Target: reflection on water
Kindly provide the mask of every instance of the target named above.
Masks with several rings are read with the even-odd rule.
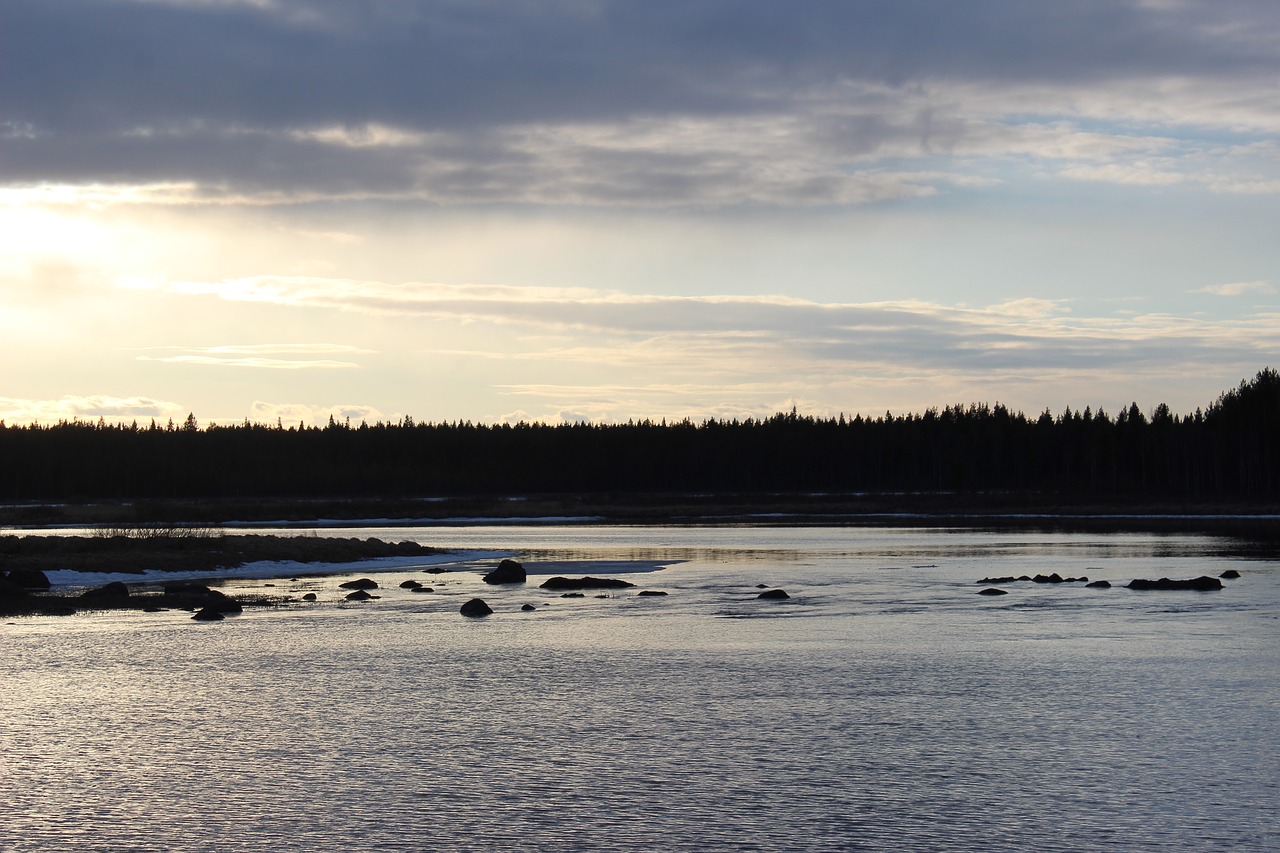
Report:
[[[950,533],[937,531],[716,528],[435,528],[418,530],[320,531],[321,535],[369,535],[504,552],[598,572],[650,560],[667,568],[626,578],[670,595],[564,599],[535,587],[487,588],[474,570],[435,576],[403,569],[378,575],[380,600],[341,604],[340,577],[272,581],[281,594],[317,591],[319,604],[247,613],[222,623],[199,625],[180,612],[14,620],[0,627],[7,668],[0,684],[0,850],[233,850],[801,850],[1268,850],[1280,847],[1280,765],[1274,745],[1280,719],[1280,565],[1234,559],[1213,540],[1189,537]],[[1230,566],[1244,575],[1219,593],[1151,592],[1022,583],[997,599],[976,595],[978,577],[1046,572],[1111,579],[1218,574]],[[484,620],[463,620],[456,607],[479,593],[498,611]],[[789,590],[788,601],[756,600],[760,583]],[[410,576],[434,586],[430,595],[398,588]],[[263,581],[236,580],[225,588],[262,590]]]

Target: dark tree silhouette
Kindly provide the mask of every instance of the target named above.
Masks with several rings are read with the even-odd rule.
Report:
[[[581,493],[957,492],[1006,491],[1114,499],[1274,499],[1280,496],[1280,374],[1268,367],[1195,413],[1179,416],[1161,403],[1147,417],[1135,402],[1113,417],[1101,410],[1043,412],[1031,418],[997,403],[931,408],[920,414],[815,418],[792,411],[761,419],[559,425],[396,422],[353,425],[331,419],[324,427],[244,424],[200,427],[193,413],[179,427],[75,421],[11,427],[0,421],[0,501],[117,499],[359,497]]]

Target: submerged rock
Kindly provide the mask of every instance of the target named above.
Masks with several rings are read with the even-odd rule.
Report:
[[[638,596],[665,596],[669,594],[665,591],[653,590],[643,590],[638,593]]]
[[[478,598],[474,598],[461,605],[459,612],[466,617],[481,617],[489,615],[494,612],[483,599]]]
[[[352,601],[364,601],[379,598],[362,589],[358,589],[345,596],[345,600]]]
[[[540,585],[540,588],[556,590],[609,589],[634,588],[635,584],[618,579],[598,578],[588,576],[580,578],[567,578],[558,576],[549,579]]]
[[[1008,594],[1007,591],[993,587],[987,587],[978,592],[979,595],[990,596],[999,596]]]
[[[1205,591],[1221,590],[1223,586],[1219,579],[1207,576],[1201,576],[1193,579],[1179,580],[1172,580],[1168,578],[1160,578],[1159,580],[1135,579],[1128,584],[1126,588],[1138,590],[1182,590]]]
[[[379,585],[371,579],[367,578],[359,579],[339,584],[340,588],[359,590],[377,589]]]
[[[1105,580],[1097,580],[1099,581],[1094,581],[1087,584],[1087,587],[1096,588],[1109,588],[1113,585],[1109,581]]]
[[[565,598],[585,598],[585,593],[579,592],[565,592],[567,593],[562,593],[560,597]]]
[[[535,605],[526,603],[526,604],[522,605],[521,610],[524,611],[532,611],[536,610]]]
[[[434,592],[434,588],[425,586],[418,585],[420,586],[413,587],[411,591],[414,593],[430,593]]]
[[[219,621],[225,618],[223,613],[212,607],[206,607],[196,612],[192,617],[193,620],[202,621]]]
[[[483,577],[484,582],[491,584],[502,584],[525,583],[528,578],[525,569],[519,562],[509,559],[503,559],[496,568]]]
[[[313,592],[310,592],[303,595],[302,598],[305,601],[309,601],[309,602],[317,600],[317,594]]]
[[[416,589],[422,586],[421,582],[411,579],[403,581],[398,586],[403,589]]]
[[[789,599],[790,597],[786,590],[780,589],[770,589],[760,593],[757,596],[758,599]]]
[[[1229,569],[1220,574],[1218,578],[1225,579],[1236,579],[1240,578],[1240,574],[1237,570]]]

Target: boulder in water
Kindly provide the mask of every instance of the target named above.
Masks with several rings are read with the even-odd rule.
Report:
[[[399,584],[399,587],[403,589],[417,589],[423,585],[417,580],[410,579],[404,581]]]
[[[377,598],[377,596],[375,596],[363,589],[358,589],[345,596],[345,600],[352,601],[365,601]]]
[[[638,596],[665,596],[669,594],[665,591],[653,590],[643,590],[638,593]]]
[[[1109,588],[1113,585],[1109,581],[1105,580],[1097,580],[1099,581],[1094,581],[1087,584],[1087,587],[1094,588]]]
[[[979,595],[990,596],[999,596],[1008,594],[1007,591],[994,587],[986,587],[978,592]]]
[[[757,596],[758,599],[776,599],[778,600],[791,598],[785,590],[778,588],[780,589],[770,589],[760,593]]]
[[[8,571],[6,579],[12,585],[25,589],[47,590],[51,587],[51,583],[43,571],[32,569],[18,568]]]
[[[355,580],[346,582],[339,584],[340,588],[359,590],[366,590],[378,588],[378,584],[370,578],[362,578]]]
[[[1236,579],[1240,578],[1240,574],[1237,570],[1229,569],[1220,574],[1218,578],[1225,579]]]
[[[127,599],[130,594],[127,585],[122,582],[115,581],[93,589],[87,590],[81,594],[81,598],[86,599],[105,601],[116,601]]]
[[[466,617],[481,617],[489,615],[494,612],[483,599],[478,598],[474,598],[461,605],[459,613]]]
[[[526,582],[527,576],[525,569],[519,562],[509,559],[503,559],[496,568],[484,576],[483,581],[489,584],[510,584]]]
[[[192,617],[193,620],[202,621],[219,621],[225,618],[223,613],[212,607],[206,607],[196,612]]]

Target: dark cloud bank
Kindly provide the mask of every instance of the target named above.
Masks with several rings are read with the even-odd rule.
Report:
[[[677,199],[697,173],[732,183],[734,168],[715,177],[716,160],[703,146],[686,161],[657,144],[638,144],[628,165],[606,164],[610,151],[579,150],[558,139],[552,155],[531,153],[527,128],[615,126],[637,121],[785,119],[804,125],[809,143],[844,145],[853,156],[887,139],[925,135],[935,117],[920,109],[907,119],[893,115],[893,100],[939,82],[988,88],[1035,83],[1067,88],[1117,85],[1135,79],[1178,77],[1254,86],[1272,85],[1280,66],[1274,47],[1280,27],[1280,6],[1249,1],[1028,3],[1015,0],[965,2],[810,2],[800,5],[746,0],[457,2],[282,0],[274,2],[91,2],[87,0],[5,0],[0,6],[0,167],[4,183],[185,181],[248,192],[281,191],[385,195],[424,184],[442,200],[541,200],[536,181],[582,181],[581,197],[600,203],[665,191]],[[396,145],[360,145],[360,132],[374,125],[425,134]],[[855,117],[828,115],[845,98],[861,104]],[[351,132],[339,145],[313,132],[328,127]]]

